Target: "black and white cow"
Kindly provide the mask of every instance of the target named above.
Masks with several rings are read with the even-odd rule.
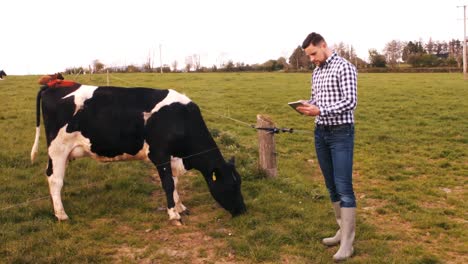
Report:
[[[3,80],[3,77],[6,76],[7,76],[7,75],[4,70],[0,70],[0,80]]]
[[[37,153],[40,130],[41,99],[44,124],[47,142],[49,159],[46,171],[55,214],[60,221],[68,219],[61,200],[61,191],[67,162],[72,159],[86,156],[104,162],[127,160],[149,160],[156,166],[167,198],[167,211],[170,219],[180,223],[181,213],[186,210],[177,193],[177,178],[187,170],[195,169],[201,172],[207,183],[211,194],[217,202],[234,216],[244,213],[246,209],[241,192],[241,178],[235,168],[233,161],[226,162],[208,130],[197,105],[184,95],[172,90],[161,90],[146,88],[134,88],[102,87],[83,85],[67,81],[54,82],[41,87],[37,97],[37,122],[35,141],[30,155],[33,162]]]

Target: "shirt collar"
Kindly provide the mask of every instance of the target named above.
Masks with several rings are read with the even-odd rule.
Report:
[[[338,56],[336,52],[334,50],[332,54],[332,55],[326,59],[325,63],[321,66],[321,68],[326,66],[333,60]]]

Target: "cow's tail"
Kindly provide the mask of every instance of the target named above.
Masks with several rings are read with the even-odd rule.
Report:
[[[40,130],[40,118],[41,98],[42,92],[48,87],[46,86],[42,86],[37,95],[36,102],[36,131],[34,143],[32,147],[31,154],[31,162],[34,163],[34,161],[37,155],[38,151],[39,144]]]

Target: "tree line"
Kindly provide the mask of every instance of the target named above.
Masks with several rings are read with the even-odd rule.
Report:
[[[405,41],[393,40],[387,43],[381,53],[372,48],[368,52],[368,61],[358,57],[354,47],[341,42],[333,46],[334,51],[352,63],[359,69],[367,69],[378,68],[395,69],[403,65],[415,68],[423,68],[440,67],[461,69],[463,61],[463,45],[462,41],[453,39],[449,41],[434,41],[431,38],[426,44],[422,40],[414,41]],[[289,58],[281,57],[277,59],[271,59],[263,63],[251,64],[247,64],[230,60],[220,65],[202,66],[200,62],[200,56],[196,54],[186,57],[184,66],[180,69],[179,64],[176,60],[170,65],[164,65],[161,67],[153,67],[153,61],[149,55],[146,62],[141,65],[111,66],[107,66],[99,60],[94,60],[88,68],[78,67],[73,67],[65,69],[65,73],[72,74],[84,73],[117,72],[212,72],[232,72],[255,71],[282,71],[289,72],[308,71],[312,70],[314,65],[299,45],[293,51]]]
[[[461,67],[463,62],[463,43],[459,40],[452,40],[447,42],[443,41],[434,41],[431,38],[426,44],[421,41],[416,41],[402,42],[395,40],[388,42],[385,47],[383,53],[384,58],[378,58],[377,61],[385,59],[385,66],[395,67],[400,63],[406,63],[414,67]],[[383,62],[380,62],[381,67]],[[372,58],[370,55],[371,61],[372,63]]]

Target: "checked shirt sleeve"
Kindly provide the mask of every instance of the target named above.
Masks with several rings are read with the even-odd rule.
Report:
[[[329,99],[334,102],[318,109],[320,109],[320,115],[325,117],[330,116],[334,116],[339,115],[345,112],[350,111],[355,109],[357,104],[357,75],[356,70],[353,65],[349,64],[343,64],[339,71],[339,85],[337,93],[332,95]]]
[[[307,103],[315,105],[317,104],[315,98],[314,92],[315,90],[313,88],[313,79],[311,79],[311,96],[309,100],[308,99]]]

